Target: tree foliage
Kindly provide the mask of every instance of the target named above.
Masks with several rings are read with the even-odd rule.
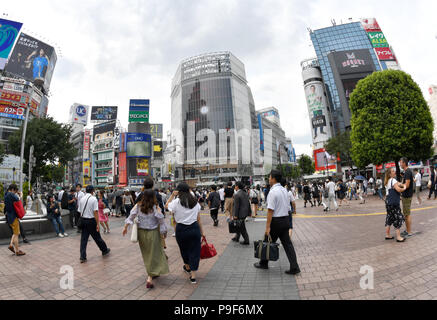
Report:
[[[409,75],[402,71],[392,70],[376,72],[359,81],[351,96],[350,107],[352,115],[351,126],[352,159],[359,168],[372,164],[380,164],[391,161],[398,163],[399,159],[404,156],[409,159],[418,161],[427,159],[432,156],[433,132],[433,122],[429,108],[419,87]]]
[[[353,164],[351,150],[352,146],[350,138],[350,131],[346,130],[345,132],[338,135],[329,139],[325,146],[325,150],[330,154],[336,156],[339,152],[340,158],[342,162],[348,164],[350,167]]]
[[[298,166],[300,169],[302,174],[305,175],[312,175],[315,171],[315,164],[313,160],[310,156],[303,154],[302,154],[298,161]]]
[[[44,166],[41,171],[42,180],[44,183],[55,182],[61,183],[64,181],[64,177],[65,171],[63,166],[50,164],[45,166]]]
[[[0,164],[2,164],[6,155],[5,152],[5,148],[3,144],[0,144]]]
[[[289,164],[284,164],[283,163],[282,168],[279,164],[276,168],[282,172],[284,177],[293,179],[297,179],[301,177],[302,175],[302,173],[300,167],[295,165]]]
[[[34,167],[32,176],[35,178],[41,175],[44,171],[44,167],[48,164],[57,164],[55,163],[65,164],[77,155],[77,151],[69,140],[72,133],[71,126],[59,123],[49,116],[44,118],[35,118],[28,122],[25,145],[25,161],[24,172],[28,172],[27,163],[29,158],[30,146],[34,144],[34,156],[36,160],[36,166]],[[20,154],[22,132],[22,128],[9,137],[9,145],[12,153],[19,156]]]

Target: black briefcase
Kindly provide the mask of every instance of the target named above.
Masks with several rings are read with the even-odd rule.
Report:
[[[269,234],[268,239],[268,241],[261,240],[257,241],[254,241],[254,244],[255,258],[262,260],[273,261],[277,261],[279,258],[279,244],[275,243],[272,243],[272,240]]]
[[[232,234],[238,233],[240,229],[241,225],[241,221],[239,220],[230,220],[228,224],[229,228],[229,233]]]

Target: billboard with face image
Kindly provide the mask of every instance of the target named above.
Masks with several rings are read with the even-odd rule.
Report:
[[[49,89],[53,73],[57,60],[57,56],[54,48],[51,46],[22,32],[17,41],[13,51],[5,67],[5,71],[34,83],[43,87],[47,90]]]

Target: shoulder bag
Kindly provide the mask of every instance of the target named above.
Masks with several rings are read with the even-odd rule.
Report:
[[[17,201],[16,200],[13,204],[14,209],[17,216],[20,220],[25,216],[26,212],[24,209],[23,204],[21,200]]]
[[[399,206],[400,204],[400,193],[396,191],[393,187],[393,180],[391,180],[391,187],[389,190],[386,200],[387,205],[394,206]]]
[[[91,196],[89,196],[87,200],[84,208],[81,213],[77,223],[77,227],[78,229],[82,229],[83,227],[83,211],[84,213],[87,206],[87,204]]]

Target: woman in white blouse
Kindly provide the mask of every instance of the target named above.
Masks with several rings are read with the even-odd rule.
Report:
[[[164,216],[159,208],[155,193],[151,188],[147,190],[144,190],[142,200],[132,209],[128,218],[126,219],[124,228],[122,233],[124,237],[127,232],[128,226],[134,223],[134,219],[137,218],[138,222],[138,240],[142,255],[148,277],[147,280],[147,288],[153,288],[154,286],[152,280],[162,275],[169,273],[169,269],[166,255],[162,246],[160,234],[166,236],[167,230],[164,220]]]
[[[199,266],[201,245],[201,237],[204,236],[199,211],[200,213],[201,208],[192,192],[191,193],[189,187],[184,181],[178,185],[177,190],[171,196],[167,202],[165,208],[169,210],[174,217],[176,224],[176,238],[181,254],[184,263],[183,270],[190,275],[190,280],[194,285],[196,282],[196,272]]]

